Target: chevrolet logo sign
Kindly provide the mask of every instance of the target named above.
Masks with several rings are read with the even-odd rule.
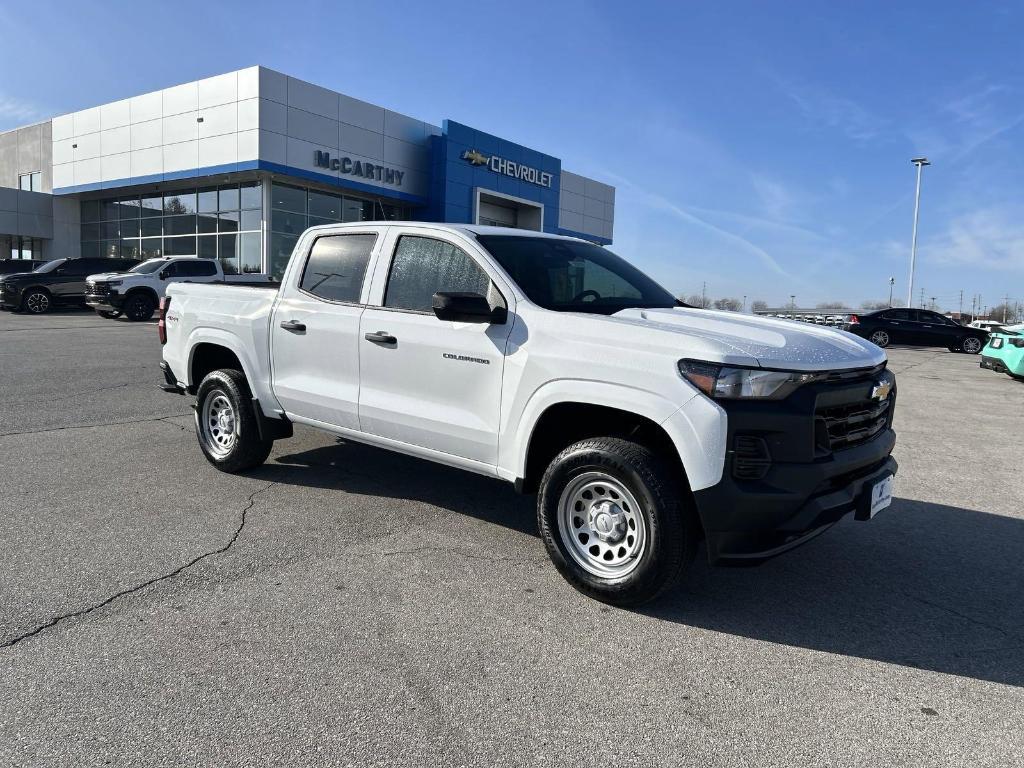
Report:
[[[468,161],[471,165],[478,166],[488,164],[490,158],[487,156],[474,149],[464,151],[461,158]]]
[[[881,402],[887,399],[892,389],[892,383],[889,381],[883,381],[875,384],[872,389],[870,397]]]

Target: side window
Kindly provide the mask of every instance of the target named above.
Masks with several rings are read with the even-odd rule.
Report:
[[[384,303],[386,307],[425,312],[432,311],[434,292],[471,292],[485,296],[494,303],[491,280],[469,255],[455,245],[431,238],[415,236],[401,236],[397,244],[391,266]]]
[[[201,277],[212,276],[216,274],[216,269],[214,263],[208,260],[198,260],[182,261],[176,263],[177,269],[177,276],[182,277]]]
[[[896,310],[891,310],[885,313],[884,317],[888,320],[908,321],[912,319],[908,310],[904,309],[894,309]]]
[[[376,238],[376,234],[351,234],[319,237],[314,243],[306,263],[300,283],[300,289],[315,296],[332,301],[354,303],[359,301],[366,269]]]
[[[185,273],[182,268],[184,265],[180,262],[172,262],[159,271],[161,274],[168,278],[183,276]]]

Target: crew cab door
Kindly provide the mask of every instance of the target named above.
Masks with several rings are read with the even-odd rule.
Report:
[[[272,390],[290,418],[359,430],[358,407],[360,352],[359,320],[363,310],[372,260],[384,227],[366,227],[336,233],[311,234],[311,244],[298,250],[289,265],[271,321]]]
[[[507,341],[512,325],[512,313],[501,323],[440,320],[431,309],[435,292],[469,292],[484,295],[492,307],[507,305],[512,292],[475,243],[452,234],[428,228],[397,227],[389,234],[375,272],[370,300],[361,320],[359,344],[361,372],[359,419],[364,432],[490,465],[497,464],[501,387]]]

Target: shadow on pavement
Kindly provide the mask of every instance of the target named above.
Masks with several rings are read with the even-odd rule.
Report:
[[[1018,686],[1024,683],[1024,520],[955,507],[897,498],[889,509],[868,524],[847,519],[806,546],[756,568],[710,568],[701,557],[691,567],[683,587],[639,611],[654,618],[748,638]],[[280,482],[420,501],[536,536],[534,497],[521,497],[504,483],[381,450],[340,441],[335,445],[278,457],[280,464],[309,471],[285,472]],[[268,465],[258,474],[275,475],[275,465]]]

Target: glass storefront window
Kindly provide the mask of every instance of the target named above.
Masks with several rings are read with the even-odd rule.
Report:
[[[270,275],[272,280],[281,280],[286,266],[298,239],[298,236],[274,233],[271,235],[269,261]]]
[[[341,221],[342,196],[338,195],[333,195],[313,190],[310,190],[308,197],[308,212],[310,216],[315,216],[326,220]]]
[[[122,238],[129,237],[137,237],[140,233],[140,221],[137,219],[121,219],[120,224],[120,234]]]
[[[224,274],[238,274],[237,239],[237,234],[224,234],[218,235],[219,247],[219,257]]]
[[[164,235],[168,236],[196,234],[196,215],[177,215],[175,216],[167,216],[163,219],[164,225]]]
[[[372,213],[374,206],[373,201],[360,200],[346,197],[344,200],[343,215],[343,222],[349,222],[368,221],[373,219]]]
[[[258,274],[262,271],[261,254],[261,232],[247,232],[238,235],[238,257],[240,265],[240,269],[243,274]]]
[[[239,194],[238,185],[227,185],[219,187],[218,195],[218,207],[220,211],[238,210],[239,206]]]
[[[300,235],[308,226],[306,215],[279,210],[272,211],[272,223],[271,227],[272,231],[287,234]]]
[[[204,258],[217,259],[217,238],[213,235],[208,236],[202,236],[198,237],[197,248],[197,256]]]
[[[142,253],[142,258],[146,259],[163,256],[163,242],[162,238],[151,238],[147,239],[143,238],[140,242]]]
[[[262,216],[260,210],[243,210],[240,214],[240,220],[239,229],[242,231],[261,231],[261,220]]]
[[[220,213],[218,217],[218,232],[237,232],[239,229],[239,213],[235,211],[226,211]]]
[[[197,196],[195,190],[172,192],[164,195],[163,211],[165,215],[169,215],[192,214],[196,213],[196,200]]]
[[[198,190],[198,201],[197,208],[200,213],[216,212],[218,210],[217,203],[218,198],[216,188],[207,188]]]
[[[259,182],[251,182],[240,184],[240,208],[244,210],[262,209],[262,188]]]
[[[302,214],[306,213],[306,189],[275,183],[272,186],[272,206],[274,209],[293,212]]]
[[[142,217],[157,217],[162,216],[163,210],[163,198],[160,194],[141,197],[140,210]]]
[[[195,236],[185,237],[172,237],[164,238],[163,245],[165,254],[169,256],[179,256],[196,255],[197,251],[197,240]]]

